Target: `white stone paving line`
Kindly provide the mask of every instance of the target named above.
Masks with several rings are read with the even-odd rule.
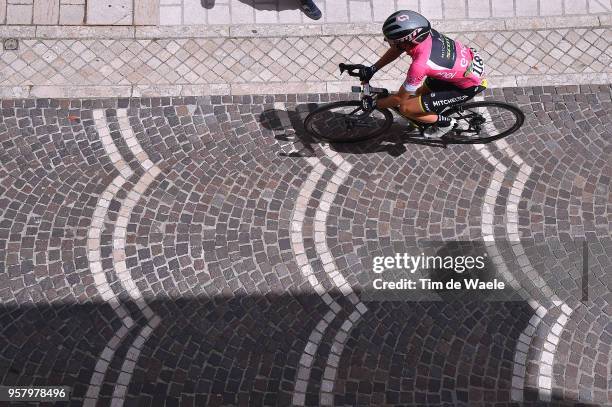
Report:
[[[482,218],[482,227],[483,237],[496,265],[506,280],[532,308],[534,312],[527,325],[517,340],[513,362],[513,373],[511,395],[513,401],[523,401],[524,387],[526,376],[526,364],[529,348],[538,326],[548,311],[524,289],[508,271],[504,261],[495,244],[495,237],[493,233],[494,206],[508,168],[494,157],[486,146],[481,144],[475,144],[475,149],[493,166],[495,170],[483,203]],[[520,177],[516,178],[508,200],[506,211],[507,221],[506,225],[507,233],[510,240],[515,239],[522,251],[519,255],[524,255],[518,234],[518,230],[510,232],[512,225],[517,226],[518,218],[517,205],[520,199],[524,185],[523,174],[520,179],[522,182],[518,188],[516,184]],[[490,120],[490,115],[487,108],[481,113]],[[526,256],[519,264],[523,267],[525,259],[529,262]],[[477,97],[476,100],[483,101],[483,97]],[[513,243],[513,252],[517,250]]]
[[[110,135],[110,130],[103,110],[93,110],[93,116],[96,127],[106,153],[116,169],[120,172],[106,188],[98,200],[93,216],[91,225],[88,234],[88,257],[90,269],[93,275],[95,285],[103,300],[111,306],[123,324],[109,341],[100,355],[96,364],[85,398],[84,405],[89,406],[95,406],[106,371],[120,343],[134,324],[134,322],[127,311],[120,303],[109,284],[103,270],[101,261],[100,238],[105,219],[107,215],[110,202],[126,181],[133,173],[118,151]]]
[[[528,270],[527,274],[546,297],[550,298],[554,307],[560,307],[561,313],[553,325],[551,326],[544,342],[544,348],[540,355],[538,375],[538,392],[540,400],[550,401],[552,393],[552,369],[560,335],[573,310],[556,295],[552,291],[545,282],[537,273],[530,263],[521,244],[518,232],[518,202],[527,180],[532,172],[532,168],[520,158],[503,138],[497,142],[498,147],[508,155],[519,168],[519,172],[512,187],[507,208],[507,232],[517,259],[523,270]]]
[[[134,173],[121,156],[110,135],[110,130],[103,110],[95,110],[93,114],[97,129],[105,150],[111,161],[120,173],[106,189],[99,200],[94,213],[91,227],[88,233],[88,257],[96,286],[103,299],[111,305],[124,324],[110,340],[101,354],[97,363],[85,397],[84,406],[95,406],[106,371],[119,345],[134,325],[134,322],[125,309],[119,302],[111,288],[102,269],[100,250],[100,237],[110,202],[127,180]],[[160,322],[160,318],[149,308],[127,270],[125,262],[125,243],[126,229],[131,211],[152,181],[161,171],[150,161],[135,137],[129,124],[125,108],[117,111],[122,136],[146,172],[139,180],[122,204],[115,225],[113,236],[113,264],[114,270],[121,284],[135,301],[148,321],[130,347],[121,368],[121,372],[113,392],[112,406],[123,405],[128,386],[137,360],[143,345]]]
[[[323,145],[322,149],[326,155],[336,166],[336,170],[319,201],[314,221],[315,243],[316,250],[323,264],[323,267],[329,278],[340,291],[356,308],[343,323],[334,338],[324,371],[321,386],[320,405],[334,405],[333,391],[337,374],[338,365],[343,352],[346,341],[350,332],[358,322],[361,316],[368,311],[367,307],[361,302],[346,279],[338,270],[333,257],[330,252],[326,239],[326,224],[329,211],[334,200],[339,186],[343,185],[352,169],[352,165],[348,161],[344,160],[340,154],[331,150],[328,145]]]
[[[161,171],[150,159],[137,140],[130,125],[126,109],[117,109],[117,116],[121,135],[136,158],[145,171],[144,175],[140,177],[133,188],[121,204],[113,235],[113,261],[116,273],[122,285],[147,319],[147,324],[142,329],[129,348],[113,392],[113,406],[122,406],[124,401],[134,368],[144,344],[161,321],[160,317],[153,312],[146,302],[131,276],[125,262],[125,254],[126,230],[132,211],[149,186]]]
[[[321,178],[326,168],[317,157],[307,157],[306,160],[312,168],[307,180],[302,184],[291,218],[291,240],[297,263],[303,275],[316,292],[330,308],[311,333],[300,359],[292,402],[293,405],[305,405],[305,398],[312,367],[317,351],[325,333],[330,324],[341,310],[341,306],[332,298],[315,276],[306,254],[303,241],[303,227],[307,205],[317,184]],[[338,187],[348,175],[347,171],[342,179],[336,173],[321,199],[321,203],[315,215],[315,248],[323,263],[326,271],[333,260],[330,255],[325,240],[325,222],[330,205],[333,200]],[[346,337],[336,335],[332,349],[335,354],[330,353],[327,365],[335,370],[325,369],[326,375],[321,387],[332,385],[330,391],[333,387],[333,383],[341,349],[337,344],[343,344]],[[274,103],[283,128],[290,128],[291,124],[286,109],[285,103]],[[335,283],[344,281],[341,292],[345,293],[347,288],[352,291],[342,275],[336,272],[331,278]],[[347,333],[347,322],[353,323],[358,319],[352,317],[341,326]],[[348,298],[354,303],[359,300],[354,294]],[[365,306],[359,308],[364,312]],[[328,376],[333,372],[333,377]]]
[[[560,307],[561,312],[554,324],[549,329],[544,342],[543,349],[540,355],[539,367],[537,380],[539,399],[543,401],[551,401],[552,393],[553,376],[552,372],[559,339],[563,330],[573,311],[567,304],[561,301],[555,301],[554,304],[556,307]]]
[[[294,388],[293,405],[305,405],[305,398],[307,386],[309,381],[313,362],[322,339],[330,323],[334,320],[341,308],[339,304],[326,292],[324,287],[315,276],[305,251],[302,232],[307,205],[317,183],[326,169],[317,157],[309,157],[305,159],[312,168],[307,180],[302,184],[291,218],[291,237],[292,247],[296,257],[296,261],[303,275],[316,292],[330,308],[326,314],[319,322],[310,335],[299,362],[297,378]]]
[[[506,224],[507,230],[507,235],[512,245],[512,249],[523,272],[525,272],[532,282],[542,293],[545,298],[550,298],[553,303],[560,300],[552,291],[529,262],[521,243],[518,228],[518,204],[522,195],[525,185],[533,169],[521,159],[511,148],[504,139],[496,141],[496,143],[500,150],[505,152],[520,169],[513,183],[506,207],[506,212],[507,220]]]
[[[546,309],[535,300],[530,298],[529,294],[518,282],[508,270],[505,262],[495,244],[495,237],[493,231],[494,208],[496,199],[499,193],[504,178],[508,168],[496,159],[485,145],[475,143],[474,147],[494,168],[494,173],[483,202],[481,226],[483,237],[487,250],[500,273],[504,278],[535,311],[528,324],[520,335],[516,344],[513,365],[513,373],[511,395],[513,401],[522,401],[526,374],[526,364],[528,352],[533,336],[541,320],[546,314]]]
[[[294,392],[291,404],[301,406],[305,405],[306,392],[313,364],[318,348],[327,329],[341,309],[340,305],[326,292],[324,287],[315,276],[305,251],[302,231],[307,207],[309,201],[317,183],[322,177],[325,167],[317,157],[306,157],[306,161],[312,168],[307,180],[303,183],[298,195],[291,218],[291,241],[297,264],[302,274],[317,293],[330,308],[330,309],[319,322],[310,334],[299,362],[297,377],[294,387]],[[285,103],[275,103],[275,109],[284,128],[290,128],[291,124],[286,109]]]
[[[532,266],[523,248],[518,231],[518,204],[522,195],[525,185],[532,171],[531,167],[516,154],[504,139],[495,142],[499,149],[507,154],[518,167],[519,171],[513,183],[506,205],[506,233],[522,272],[529,277],[535,287],[539,289],[545,302],[550,298],[553,306],[558,306],[562,307],[562,312],[548,334],[544,344],[544,349],[540,354],[539,366],[537,382],[539,399],[546,401],[551,400],[552,384],[552,366],[560,334],[572,310],[556,296]],[[518,339],[515,350],[511,396],[513,401],[522,402],[526,377],[526,364],[529,348],[540,323],[550,310],[541,305],[526,292],[523,288],[519,287],[518,292],[530,305],[536,311]],[[494,251],[493,260],[499,265],[504,263],[494,245],[493,226],[493,219],[495,199],[501,187],[507,168],[503,164],[493,157],[486,146],[476,144],[475,148],[494,166],[495,172],[483,204],[483,212],[482,227],[484,240],[490,242],[489,249]],[[516,290],[518,284],[503,265],[501,273]],[[490,119],[489,110],[484,110],[482,114]],[[481,96],[475,100],[484,100]]]

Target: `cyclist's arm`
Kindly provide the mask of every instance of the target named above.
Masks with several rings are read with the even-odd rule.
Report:
[[[413,61],[409,68],[406,79],[402,87],[406,92],[412,95],[416,95],[423,82],[427,75],[427,66],[426,66],[418,61]]]
[[[402,85],[397,93],[377,101],[377,106],[381,108],[387,108],[399,105],[403,100],[416,97],[426,92],[421,83],[425,77],[426,70],[421,64],[413,62],[410,67],[405,81]]]
[[[395,47],[391,47],[390,49],[386,51],[384,55],[373,65],[379,70],[383,68],[383,67],[392,62],[400,56],[404,51],[401,50]]]

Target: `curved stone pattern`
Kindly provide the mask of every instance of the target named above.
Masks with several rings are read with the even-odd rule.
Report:
[[[104,110],[99,109],[92,111],[98,133],[106,152],[116,169],[120,172],[106,188],[97,203],[96,208],[88,234],[88,253],[89,265],[92,272],[97,289],[103,300],[111,306],[123,324],[107,344],[99,357],[87,391],[86,404],[95,404],[99,394],[103,378],[119,344],[128,333],[129,329],[134,325],[133,321],[111,288],[102,269],[100,240],[103,223],[107,217],[110,201],[116,198],[116,194],[133,172],[121,157],[110,135],[110,130],[106,120]],[[114,267],[116,271],[118,267],[115,263]]]
[[[512,149],[505,140],[498,140],[496,145],[506,153],[519,168],[508,197],[506,209],[506,234],[522,272],[530,277],[531,283],[541,290],[541,295],[534,299],[522,287],[518,286],[515,279],[507,270],[499,252],[494,245],[490,248],[495,252],[494,259],[502,271],[503,278],[532,306],[534,313],[518,339],[515,350],[512,383],[512,400],[522,402],[526,372],[527,356],[537,328],[549,310],[541,305],[539,301],[552,302],[551,306],[558,307],[562,310],[555,324],[550,330],[548,335],[543,335],[546,340],[545,346],[546,350],[540,353],[540,360],[535,362],[539,367],[538,375],[536,380],[539,398],[546,401],[551,401],[552,365],[557,345],[559,340],[558,336],[573,310],[560,300],[532,267],[523,247],[517,228],[518,215],[517,210],[517,205],[522,195],[525,181],[532,172],[532,168],[523,161]],[[486,147],[482,146],[475,146],[496,170],[487,193],[483,207],[483,237],[485,241],[494,243],[492,216],[493,212],[492,205],[495,201],[508,168],[493,157]],[[491,118],[488,112],[484,112],[487,118]]]
[[[385,140],[350,146],[322,146],[305,136],[301,121],[317,104],[350,96],[337,94],[93,100],[3,100],[0,121],[0,382],[4,385],[70,385],[74,405],[292,405],[507,405],[517,401],[536,406],[548,397],[554,403],[612,404],[610,377],[612,334],[610,293],[612,202],[610,190],[611,87],[586,87],[493,89],[484,97],[518,104],[528,116],[524,128],[504,141],[478,147],[455,145],[444,148],[408,143],[397,126]],[[509,266],[504,276],[522,300],[512,302],[366,302],[360,299],[371,274],[372,257],[407,251],[418,240],[511,240],[518,235],[521,246],[500,252],[495,261]],[[588,281],[582,280],[581,242],[588,241],[590,271]],[[588,284],[588,299],[582,303],[583,283]]]

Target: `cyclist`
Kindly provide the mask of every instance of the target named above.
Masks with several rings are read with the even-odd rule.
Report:
[[[425,135],[432,138],[438,138],[457,126],[456,120],[438,113],[446,107],[460,104],[480,93],[488,86],[483,76],[484,72],[483,61],[473,48],[469,48],[457,41],[451,39],[431,28],[430,22],[419,13],[409,10],[400,10],[389,16],[383,25],[384,40],[392,46],[374,65],[362,68],[361,76],[369,80],[379,70],[399,57],[405,52],[413,58],[405,80],[398,93],[386,97],[382,97],[372,102],[376,107],[383,108],[398,106],[401,113],[414,120],[424,123],[435,124],[426,130]]]

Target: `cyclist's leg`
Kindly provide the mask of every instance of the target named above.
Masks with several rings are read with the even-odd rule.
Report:
[[[428,123],[434,123],[439,127],[446,127],[452,125],[452,120],[441,113],[445,108],[461,104],[472,98],[485,88],[478,86],[462,89],[443,81],[435,80],[428,78],[428,87],[433,91],[425,94],[420,97],[420,104],[424,112],[427,112],[435,116],[435,120]]]
[[[416,90],[416,95],[411,95],[406,92],[403,86],[399,89],[397,93],[388,96],[377,100],[377,107],[382,108],[386,108],[397,107],[399,106],[408,99],[430,92],[425,83]]]
[[[398,106],[400,113],[409,118],[422,123],[431,124],[435,124],[440,127],[449,127],[452,123],[451,119],[439,113],[447,107],[462,103],[471,98],[478,92],[473,89],[460,89],[443,81],[427,78],[414,94],[408,92],[402,85],[396,95],[391,95],[378,101],[377,106],[381,108],[385,108]]]
[[[422,103],[422,97],[430,93],[436,89],[436,83],[430,81],[430,78],[427,78],[420,87],[416,90],[415,94],[408,97],[404,97],[399,107],[400,112],[407,117],[422,123],[435,123],[437,120],[437,115],[425,109]],[[398,93],[406,96],[408,93],[403,85]]]
[[[427,123],[435,121],[436,116],[424,111],[420,105],[420,95],[430,92],[426,86],[421,86],[416,92],[416,94],[409,94],[402,85],[397,93],[381,99],[377,100],[377,107],[382,108],[398,107],[400,113],[409,118],[414,120]]]
[[[434,123],[437,119],[437,114],[427,111],[422,104],[422,97],[429,93],[427,88],[422,87],[418,89],[416,95],[411,95],[402,87],[398,93],[403,96],[399,105],[399,110],[404,116],[422,123]]]
[[[409,93],[403,85],[396,94],[380,100],[376,103],[379,107],[384,108],[397,106],[402,114],[407,117],[416,121],[429,124],[439,122],[439,117],[436,112],[426,108],[423,104],[423,96],[428,94],[440,87],[439,81],[433,81],[427,78],[421,86],[416,90],[415,94]]]
[[[431,92],[431,88],[430,90],[427,85],[427,81],[424,81],[422,85],[416,90],[416,96],[420,96],[424,94],[429,93]]]
[[[388,95],[387,97],[377,99],[376,106],[381,109],[395,107],[399,105],[402,101],[405,95],[401,95],[400,92],[396,92],[398,93]]]

